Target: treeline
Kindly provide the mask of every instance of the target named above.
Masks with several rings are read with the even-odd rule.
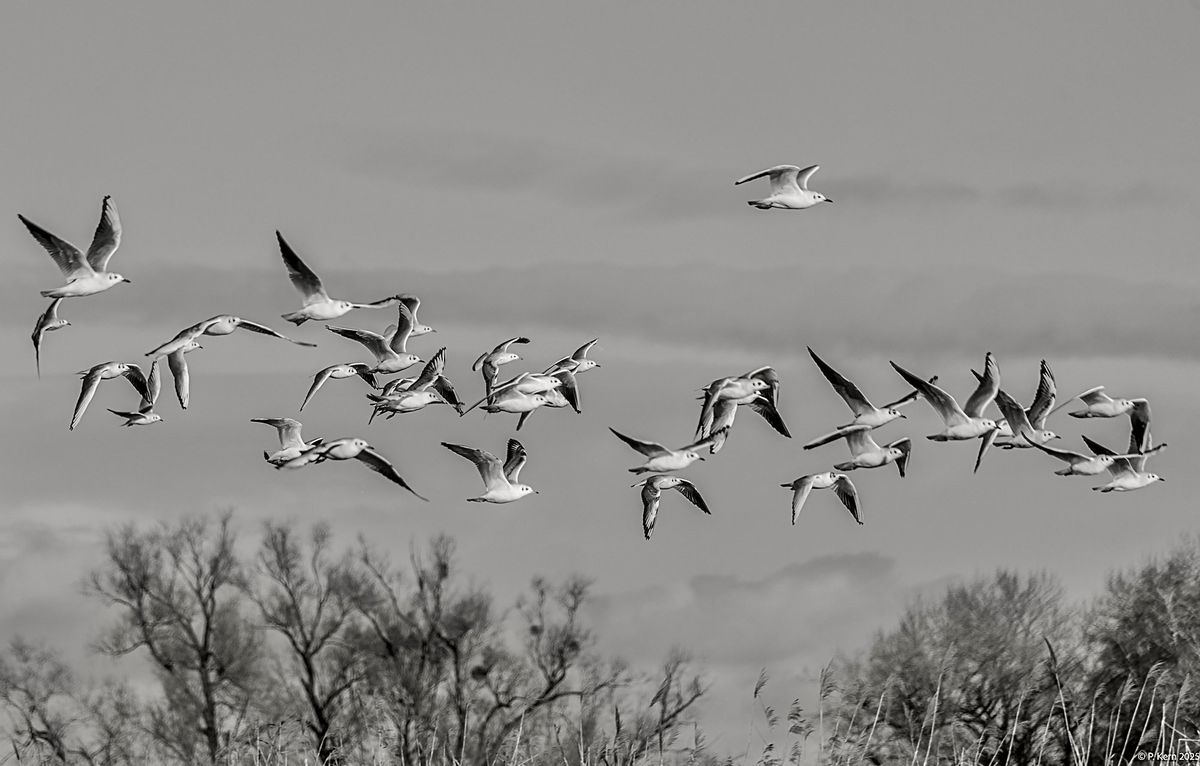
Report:
[[[822,679],[821,703],[831,735],[821,745],[825,763],[1067,765],[1137,763],[1139,753],[1200,753],[1200,542],[1191,539],[1166,556],[1129,571],[1111,574],[1100,596],[1082,607],[1068,603],[1058,582],[1048,574],[1021,575],[1007,571],[949,588],[940,598],[913,602],[893,629],[879,633],[865,652],[830,669]]]
[[[0,707],[8,716],[13,758],[22,763],[96,764],[211,764],[264,763],[375,764],[588,762],[620,766],[673,750],[706,689],[686,655],[678,651],[665,658],[657,675],[636,674],[620,660],[601,656],[582,614],[590,584],[579,577],[556,584],[537,578],[511,608],[500,608],[486,588],[472,583],[459,570],[452,540],[439,536],[398,563],[364,541],[337,550],[327,524],[305,529],[284,522],[265,523],[257,550],[243,554],[230,514],[146,528],[123,526],[107,533],[104,564],[86,578],[85,592],[110,606],[115,619],[94,642],[95,649],[119,662],[117,672],[138,673],[126,656],[143,658],[153,672],[144,682],[83,680],[54,650],[19,639],[0,658]]]

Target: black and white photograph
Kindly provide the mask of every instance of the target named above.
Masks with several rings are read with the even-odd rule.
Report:
[[[1192,474],[1200,405],[1200,0],[951,3],[928,0],[573,2],[188,2],[20,0],[0,5],[0,252],[0,766],[1101,766],[1200,760],[1200,477]]]

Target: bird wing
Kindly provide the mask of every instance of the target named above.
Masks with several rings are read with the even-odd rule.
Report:
[[[438,394],[460,414],[463,412],[463,405],[461,400],[458,396],[452,382],[446,376],[439,375],[433,382],[431,386]]]
[[[390,350],[384,338],[378,334],[360,329],[346,328],[330,325],[326,325],[326,330],[360,343],[379,360],[383,360],[389,356]]]
[[[989,351],[985,358],[983,377],[963,408],[966,415],[972,418],[978,418],[983,416],[984,409],[995,399],[999,386],[1000,377],[998,367],[993,356]]]
[[[490,490],[496,488],[507,486],[508,482],[502,469],[501,463],[497,457],[486,451],[461,445],[442,442],[442,446],[474,463],[482,478],[486,489]]]
[[[1051,410],[1048,414],[1052,414],[1063,408],[1075,400],[1078,399],[1089,405],[1097,404],[1106,401],[1111,401],[1113,400],[1104,393],[1105,386],[1096,386],[1072,396],[1064,400]]]
[[[820,169],[820,165],[812,165],[798,172],[796,180],[801,189],[808,190],[808,183],[811,176]]]
[[[496,346],[491,353],[498,354],[506,352],[511,344],[527,344],[531,342],[529,338],[522,336],[518,336],[506,340]],[[488,355],[484,354],[479,361]],[[473,365],[473,371],[475,368]]]
[[[493,399],[501,392],[513,388],[528,377],[530,373],[523,373],[510,380],[498,386],[491,386],[487,391],[484,398],[477,401],[465,409],[460,415],[465,414],[471,411],[483,403]]]
[[[104,196],[102,204],[102,213],[90,247],[87,253],[86,258],[93,270],[99,272],[104,272],[110,259],[119,246],[122,231],[120,222],[115,205],[111,200],[111,196]]]
[[[857,386],[827,364],[810,348],[808,348],[810,355],[834,389],[856,415],[862,415],[866,413],[873,412],[875,408]]]
[[[1053,410],[1056,397],[1056,385],[1053,373],[1046,360],[1042,360],[1040,365],[1039,382],[1033,401],[1026,413],[1031,426],[1037,430],[1044,430],[1049,413]]]
[[[75,246],[51,233],[18,213],[19,220],[24,224],[31,234],[47,252],[54,261],[68,282],[93,274],[94,270],[88,262],[83,253]]]
[[[883,405],[881,409],[898,409],[922,398],[923,394],[915,389],[901,398]],[[927,383],[934,384],[938,383],[938,376],[934,375],[928,379]]]
[[[172,375],[177,398],[182,408],[187,409],[190,397],[190,380],[189,371],[184,352],[180,349],[167,355],[168,367]]]
[[[268,327],[245,319],[239,319],[237,323],[238,328],[243,329],[281,339],[297,345],[308,347],[316,347],[316,343],[295,340]]]
[[[393,482],[404,488],[420,499],[428,502],[428,499],[418,493],[401,477],[392,464],[372,447],[366,447],[355,458],[372,470],[384,476]]]
[[[907,466],[911,458],[912,446],[911,440],[906,437],[894,441],[884,446],[884,449],[896,448],[901,450],[903,454],[895,461],[901,478],[906,477]]]
[[[571,359],[578,361],[581,361],[587,358],[587,355],[593,346],[598,342],[598,338],[594,338],[581,346],[571,355]]]
[[[711,512],[703,498],[695,486],[690,482],[681,478],[674,488],[682,495],[694,505],[706,514],[711,515]]]
[[[180,331],[171,339],[145,354],[148,357],[154,357],[174,352],[181,349],[204,333],[209,327],[225,318],[224,315],[218,315],[202,321]]]
[[[1084,435],[1082,438],[1092,452],[1099,456],[1110,456],[1116,458],[1108,467],[1109,472],[1115,477],[1128,473],[1134,472],[1134,468],[1129,459],[1118,455],[1113,451]]]
[[[83,378],[80,395],[75,406],[69,430],[73,430],[81,419],[94,396],[101,380],[100,373],[100,367],[98,366],[89,371]]]
[[[127,379],[142,398],[145,399],[150,399],[150,391],[148,386],[146,377],[139,366],[135,364],[129,364],[127,370],[121,374]]]
[[[808,450],[816,448],[848,436],[859,431],[866,431],[871,430],[871,426],[863,424],[854,424],[843,428],[841,428],[817,438],[803,445],[803,450]]]
[[[1072,451],[1054,448],[1027,439],[1031,445],[1052,456],[1069,464],[1074,464],[1091,460],[1088,456]]]
[[[409,389],[411,391],[419,391],[424,390],[432,385],[436,379],[443,374],[445,367],[446,348],[442,346],[425,365],[421,373]]]
[[[403,294],[397,297],[398,302],[406,307],[407,307],[415,323],[417,313],[421,302],[419,297],[411,294]]]
[[[985,455],[995,441],[999,432],[998,427],[989,431],[982,436],[980,448],[978,452],[973,471],[977,473]]]
[[[527,452],[521,443],[515,439],[509,438],[507,448],[507,458],[503,467],[503,474],[510,484],[514,484],[518,482],[520,472],[528,460]]]
[[[1006,392],[998,389],[994,401],[1012,430],[1014,437],[1023,436],[1031,436],[1034,430],[1024,409]]]
[[[379,389],[375,374],[371,372],[371,366],[365,363],[357,362],[349,365],[361,379],[367,383],[373,389]]]
[[[856,489],[849,477],[844,474],[839,474],[836,481],[833,486],[834,492],[838,498],[847,509],[858,524],[863,525],[860,513],[860,506],[859,497]]]
[[[155,358],[151,363],[149,372],[145,378],[145,383],[146,390],[139,407],[139,412],[145,413],[151,411],[161,392],[161,378],[159,364],[159,359]]]
[[[341,365],[334,365],[323,369],[316,373],[300,407],[298,411],[302,411],[311,399],[314,394],[327,382],[333,371]]]
[[[407,353],[406,346],[408,340],[414,327],[415,321],[413,313],[403,301],[397,304],[398,313],[397,328],[387,342],[388,347],[395,353]]]
[[[1141,453],[1149,447],[1149,428],[1151,416],[1149,403],[1145,398],[1134,399],[1134,406],[1128,413],[1131,426],[1129,453]]]
[[[680,452],[691,451],[700,451],[706,447],[710,447],[716,443],[719,439],[722,440],[727,437],[729,429],[728,424],[720,429],[712,431],[709,435],[699,440],[680,448]]]
[[[706,389],[696,433],[699,434],[703,433],[705,429],[711,428],[712,423],[713,409],[723,387],[734,379],[727,377],[712,381]]]
[[[879,446],[870,435],[868,431],[873,430],[868,426],[860,424],[843,430],[851,455],[857,457],[858,455],[880,451]]]
[[[920,393],[942,418],[947,426],[959,425],[969,422],[969,418],[959,406],[952,396],[939,387],[920,378],[891,361],[893,367],[914,389]]]
[[[328,301],[329,297],[320,279],[299,257],[284,239],[278,230],[277,238],[282,258],[287,269],[290,280],[295,287],[304,297],[304,306]]]
[[[568,370],[562,370],[552,375],[558,379],[563,383],[558,389],[571,407],[577,413],[581,413],[580,394],[576,377],[574,373]]]
[[[659,456],[669,454],[671,451],[662,444],[637,440],[623,434],[610,427],[611,432],[628,445],[647,457],[653,458]]]
[[[751,409],[765,419],[768,424],[781,435],[791,439],[791,435],[778,410],[773,396],[766,396],[761,394],[748,404]],[[772,388],[767,391],[773,394],[776,389]]]
[[[650,483],[646,482],[641,491],[641,496],[643,504],[643,531],[645,539],[649,540],[655,525],[661,500],[661,491],[653,487]]]
[[[281,448],[286,449],[294,447],[303,447],[304,443],[301,437],[301,423],[291,418],[250,418],[251,422],[263,423],[276,429],[278,434]]]
[[[801,170],[797,165],[779,165],[765,169],[741,178],[734,182],[736,186],[766,176],[770,178],[772,193],[793,185],[797,185],[796,179]]]
[[[814,476],[808,475],[799,478],[789,484],[781,485],[785,487],[789,487],[793,490],[792,507],[792,524],[795,525],[799,513],[812,490]]]

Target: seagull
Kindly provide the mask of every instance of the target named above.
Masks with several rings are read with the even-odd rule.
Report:
[[[1031,423],[1026,410],[1003,390],[997,390],[995,401],[1014,437],[1003,442],[995,442],[1003,449],[1027,448],[1038,445],[1043,445],[1060,437],[1052,431],[1035,428]],[[981,446],[975,466],[974,471],[978,471],[985,453],[1000,432],[998,428],[989,435],[993,438],[985,438]],[[1044,416],[1040,419],[1044,422]]]
[[[1105,386],[1097,386],[1084,391],[1068,399],[1050,412],[1055,412],[1064,407],[1075,399],[1079,399],[1087,406],[1084,410],[1068,413],[1071,417],[1080,418],[1108,418],[1117,417],[1127,413],[1139,403],[1147,401],[1143,399],[1113,399],[1104,393]]]
[[[304,297],[304,303],[301,309],[281,316],[286,320],[298,326],[309,320],[327,320],[339,317],[354,309],[363,308],[383,308],[401,303],[401,296],[393,296],[377,301],[363,304],[342,300],[335,300],[329,297],[319,277],[304,263],[283,238],[280,232],[276,231],[277,238],[282,257],[292,283]]]
[[[916,390],[903,397],[880,408],[873,405],[855,384],[830,366],[809,347],[808,350],[813,360],[839,396],[844,400],[854,414],[854,419],[848,424],[840,426],[833,432],[820,437],[803,446],[808,450],[842,437],[847,430],[857,425],[865,425],[872,429],[880,427],[897,419],[907,417],[898,410],[904,406],[920,398],[921,394]],[[938,377],[934,376],[927,381],[931,384],[936,384]]]
[[[597,337],[580,346],[571,356],[559,360],[545,370],[543,374],[550,374],[562,370],[568,370],[576,374],[600,367],[599,363],[587,358],[587,354],[598,341]]]
[[[812,489],[833,489],[836,495],[858,524],[862,525],[858,492],[847,475],[839,473],[828,472],[817,474],[802,476],[789,483],[780,485],[793,490],[792,512],[792,525],[795,525],[800,511]]]
[[[301,435],[302,424],[298,421],[291,418],[250,418],[251,422],[262,423],[277,429],[281,449],[273,453],[263,452],[263,456],[266,461],[277,467],[299,456],[305,451],[323,443],[323,439],[319,438],[306,442]]]
[[[710,454],[716,454],[723,446],[733,425],[739,405],[732,400],[724,399],[717,402],[713,408],[710,421],[701,428],[701,435],[704,436],[706,430],[714,437],[709,447]]]
[[[118,416],[126,419],[124,427],[153,424],[164,421],[161,416],[152,412],[161,390],[161,382],[158,364],[160,360],[154,359],[151,364],[149,371],[145,379],[146,391],[143,395],[138,410],[133,412],[110,409],[108,411]]]
[[[518,483],[520,472],[528,458],[526,451],[518,440],[510,438],[508,442],[507,460],[502,465],[498,457],[486,451],[442,441],[442,446],[474,463],[483,480],[486,491],[480,496],[466,499],[470,502],[487,502],[499,504],[513,502],[538,491],[527,485]]]
[[[642,486],[641,494],[643,505],[643,531],[645,539],[649,541],[656,522],[663,490],[674,488],[694,505],[706,514],[711,515],[711,511],[695,486],[687,480],[677,476],[660,475],[649,477],[631,487]]]
[[[238,329],[243,329],[281,339],[304,347],[316,347],[314,343],[295,340],[281,334],[266,326],[232,315],[217,315],[182,330],[171,340],[146,353],[147,357],[155,357],[170,354],[185,347],[202,335],[217,336],[230,335]]]
[[[376,373],[393,373],[402,371],[422,361],[419,356],[407,352],[406,345],[414,325],[413,315],[407,306],[402,303],[398,306],[398,324],[388,327],[382,335],[364,330],[345,328],[329,325],[326,329],[343,337],[356,341],[361,344],[376,357],[377,363],[370,371]]]
[[[821,168],[818,164],[802,169],[794,165],[779,165],[744,177],[734,182],[737,185],[766,176],[770,179],[771,193],[763,199],[748,201],[748,204],[762,210],[774,208],[781,209],[806,209],[824,202],[834,202],[822,194],[808,189],[808,182],[812,175]]]
[[[567,370],[561,370],[553,375],[562,382],[560,386],[546,390],[540,394],[546,398],[544,406],[552,408],[562,408],[570,406],[577,414],[581,413],[578,387],[575,374]],[[516,428],[518,432],[527,419],[535,410],[530,410],[520,414]]]
[[[1145,471],[1146,462],[1149,456],[1167,445],[1152,447],[1149,432],[1145,432],[1144,439],[1140,444],[1131,441],[1130,450],[1131,456],[1117,456],[1114,452],[1084,436],[1084,441],[1092,451],[1098,455],[1115,457],[1107,467],[1113,478],[1108,484],[1092,487],[1094,491],[1105,493],[1116,491],[1121,492],[1137,490],[1147,486],[1157,481],[1166,481],[1162,477]]]
[[[610,431],[628,445],[648,458],[643,465],[627,469],[632,473],[639,474],[643,473],[676,471],[686,468],[698,460],[703,460],[698,451],[711,445],[716,437],[716,433],[693,443],[673,450],[658,443],[637,440],[623,434],[610,427]]]
[[[417,313],[421,303],[419,297],[409,294],[402,294],[397,297],[398,301],[408,308],[412,316],[413,327],[409,337],[417,337],[431,333],[435,333],[438,331],[431,326],[420,324],[417,318]]]
[[[374,375],[370,370],[371,366],[365,363],[356,362],[338,364],[327,367],[317,372],[309,389],[299,409],[301,412],[315,393],[330,379],[344,379],[358,376],[375,390],[379,388]]]
[[[80,421],[93,398],[101,381],[124,376],[144,399],[148,398],[149,393],[144,375],[137,364],[111,361],[95,365],[91,369],[77,373],[83,378],[80,395],[77,401],[68,430],[74,430]]]
[[[1044,444],[1033,443],[1032,446],[1062,461],[1069,463],[1067,467],[1054,472],[1058,476],[1093,476],[1104,472],[1119,458],[1137,457],[1134,455],[1116,455],[1095,453],[1091,456],[1072,451],[1048,447]]]
[[[697,429],[697,437],[705,437],[713,432],[714,408],[721,400],[729,400],[738,405],[748,405],[761,416],[779,433],[787,438],[791,436],[777,409],[779,378],[777,372],[769,365],[748,372],[738,377],[728,377],[715,380],[704,389],[702,410]]]
[[[41,291],[42,297],[57,298],[83,297],[105,291],[120,283],[130,281],[119,274],[105,270],[113,254],[119,246],[121,235],[121,226],[115,205],[109,196],[104,196],[102,204],[101,218],[86,256],[75,246],[51,233],[18,213],[18,218],[52,258],[66,279],[66,284],[62,287]]]
[[[389,384],[382,395],[367,394],[368,398],[376,404],[369,423],[379,414],[386,411],[389,419],[396,414],[414,412],[432,404],[442,403],[451,404],[461,413],[462,407],[452,384],[443,374],[445,366],[445,347],[442,347],[425,366],[420,376],[403,386]]]
[[[517,336],[502,342],[491,351],[480,355],[471,367],[472,371],[480,371],[484,379],[486,391],[489,395],[498,375],[498,367],[522,359],[518,354],[509,350],[510,346],[514,344],[527,344],[531,342],[529,338],[522,336]]]
[[[421,500],[429,500],[413,490],[398,473],[393,465],[365,440],[360,438],[345,437],[324,442],[306,450],[296,457],[276,465],[276,469],[283,468],[294,469],[303,467],[312,463],[320,463],[330,459],[339,461],[343,460],[356,459],[372,470],[382,475],[410,492]]]
[[[564,384],[564,379],[552,375],[524,372],[502,383],[492,385],[484,397],[466,408],[460,415],[468,413],[486,402],[493,401],[502,394],[530,395],[543,394]]]
[[[906,475],[906,470],[911,451],[911,440],[906,437],[891,442],[881,447],[869,434],[873,427],[866,424],[857,424],[847,426],[828,436],[826,441],[812,444],[813,448],[840,438],[845,438],[852,456],[850,461],[835,464],[834,469],[841,471],[850,471],[859,468],[875,468],[895,463],[902,478]],[[811,448],[807,444],[805,449]]]
[[[59,305],[64,298],[54,298],[44,312],[39,316],[31,337],[35,352],[35,363],[38,375],[40,379],[40,346],[44,336],[48,332],[58,330],[71,325],[69,321],[60,319],[57,313]]]
[[[1034,431],[1045,430],[1046,421],[1053,408],[1057,392],[1054,376],[1047,361],[1043,359],[1040,364],[1038,388],[1035,393],[1033,403],[1024,411]],[[1014,432],[1007,418],[1001,417],[997,422],[997,438],[1016,439]],[[1007,449],[1014,446],[1025,447],[1024,443],[1014,445],[1007,441],[1001,442],[997,440],[997,446]],[[977,381],[982,381],[983,376],[973,369],[971,371]]]
[[[947,428],[941,433],[925,437],[934,441],[968,440],[982,437],[994,439],[997,425],[992,419],[982,417],[983,411],[994,399],[999,388],[999,369],[990,351],[985,358],[984,377],[964,407],[960,407],[953,397],[937,386],[922,379],[893,362],[892,366],[912,387],[922,395],[942,418]]]
[[[190,378],[188,366],[184,355],[198,349],[204,348],[199,342],[193,340],[167,355],[168,367],[172,375],[177,398],[182,408],[187,410],[190,398]]]

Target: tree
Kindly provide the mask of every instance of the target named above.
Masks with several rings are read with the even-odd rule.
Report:
[[[995,758],[1015,763],[1069,763],[1074,746],[1072,722],[1081,667],[1078,633],[1056,581],[1044,573],[1026,577],[1000,570],[994,576],[951,587],[938,602],[918,601],[907,609],[896,629],[878,635],[862,659],[845,663],[838,746],[844,754],[859,753],[881,763],[925,750],[937,761],[957,762],[963,756],[986,763]],[[1053,665],[1047,645],[1056,649]]]
[[[306,550],[293,525],[267,521],[258,557],[258,579],[247,589],[269,629],[284,637],[291,672],[277,679],[280,686],[298,688],[302,696],[307,727],[320,763],[330,766],[344,762],[334,738],[353,735],[356,722],[350,710],[352,689],[362,680],[366,665],[346,638],[358,619],[355,605],[364,599],[367,583],[350,557],[334,558],[330,552],[331,533],[327,523],[313,526]]]
[[[142,532],[128,524],[106,535],[106,563],[90,575],[86,591],[121,610],[116,622],[98,644],[99,651],[117,658],[144,649],[154,668],[164,697],[149,708],[147,727],[155,745],[182,763],[217,764],[225,746],[244,737],[260,676],[261,642],[258,634],[244,618],[239,594],[245,586],[245,574],[236,554],[230,513],[222,514],[215,525],[201,516]]]

